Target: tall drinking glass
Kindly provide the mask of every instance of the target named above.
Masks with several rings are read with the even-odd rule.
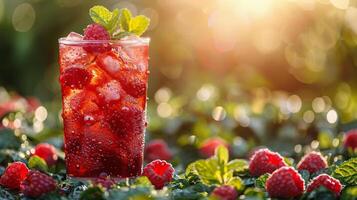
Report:
[[[123,40],[103,41],[83,40],[79,34],[71,33],[68,37],[59,39],[59,50],[60,80],[62,95],[62,115],[64,126],[64,140],[67,174],[71,177],[96,178],[103,174],[109,175],[114,178],[125,178],[139,176],[142,171],[144,140],[144,132],[146,124],[146,96],[148,77],[148,56],[149,38],[143,38],[133,37]]]

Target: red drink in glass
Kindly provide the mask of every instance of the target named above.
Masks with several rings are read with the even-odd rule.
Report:
[[[144,132],[146,121],[146,95],[148,76],[148,54],[149,38],[132,37],[124,40],[104,41],[83,40],[80,34],[72,33],[66,38],[60,38],[59,44],[60,83],[61,85],[63,110],[62,114],[64,126],[64,138],[67,174],[72,177],[79,177],[92,178],[104,173],[112,177],[119,178],[133,177],[141,174],[142,170],[144,139]]]

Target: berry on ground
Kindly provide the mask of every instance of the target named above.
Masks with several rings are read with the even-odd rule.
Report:
[[[350,131],[346,133],[344,140],[344,144],[345,148],[351,148],[353,150],[357,149],[357,129],[353,129],[355,130],[350,130]]]
[[[251,157],[249,166],[249,170],[252,176],[258,176],[262,175],[266,173],[271,173],[280,168],[287,165],[286,164],[283,158],[279,153],[273,152],[265,148],[264,149],[260,149],[256,151],[252,157]]]
[[[166,183],[170,182],[172,179],[175,171],[171,164],[163,160],[157,160],[153,161],[147,165],[146,166],[143,171],[143,175],[146,176],[155,187],[155,189],[162,189]]]
[[[88,71],[82,68],[78,67],[73,67],[66,69],[62,75],[60,77],[60,81],[64,87],[65,86],[70,87],[76,89],[80,89],[87,85],[91,80],[92,76]]]
[[[266,189],[270,197],[279,198],[290,198],[300,196],[304,191],[304,181],[301,176],[294,168],[290,167],[282,167],[273,172],[267,180],[266,183]]]
[[[322,186],[329,190],[337,196],[339,195],[342,189],[342,185],[341,185],[340,181],[326,174],[320,174],[320,175],[316,177],[311,181],[307,187],[307,192],[311,192],[316,189]]]
[[[30,171],[26,179],[22,182],[21,187],[21,191],[25,196],[32,197],[38,197],[45,194],[55,190],[56,188],[56,184],[55,180],[51,177],[45,174],[38,171]]]
[[[164,140],[160,139],[155,139],[157,140],[153,140],[148,143],[145,148],[145,160],[149,162],[150,162],[157,159],[165,160],[169,160],[172,159],[172,153],[169,148],[167,144]]]
[[[217,199],[220,200],[236,200],[238,196],[238,192],[236,191],[234,187],[226,185],[218,187],[216,187],[213,191],[211,195]]]
[[[88,25],[84,31],[84,35],[83,40],[110,40],[110,36],[107,30],[102,26],[94,23],[95,24],[92,24]],[[109,44],[107,43],[100,43],[98,44],[86,44],[83,48],[88,52],[94,53],[95,52],[104,52],[109,50],[110,48]]]
[[[325,158],[321,155],[321,153],[313,151],[303,157],[297,165],[297,169],[300,170],[307,170],[311,174],[316,172],[327,167],[327,162]]]
[[[228,147],[228,145],[225,141],[220,138],[212,138],[205,140],[201,146],[200,145],[199,151],[202,156],[206,158],[213,156],[215,153],[215,149],[220,146],[223,146]]]
[[[58,157],[56,153],[56,150],[54,146],[50,144],[44,143],[40,143],[42,144],[39,144],[35,147],[33,155],[36,155],[40,157],[46,161],[47,165],[51,166],[52,165],[56,164]]]
[[[5,170],[4,174],[1,176],[0,181],[0,185],[1,185],[10,189],[20,189],[20,185],[22,181],[26,178],[29,171],[25,164],[21,162],[13,162],[15,163],[11,163]]]

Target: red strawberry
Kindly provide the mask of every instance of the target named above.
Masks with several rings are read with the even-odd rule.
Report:
[[[238,192],[231,186],[225,185],[223,186],[217,187],[213,190],[212,195],[214,197],[218,200],[236,200],[238,196]]]
[[[249,169],[252,176],[258,176],[262,175],[266,173],[271,173],[280,168],[287,165],[286,164],[283,158],[279,153],[273,152],[265,148],[264,149],[260,149],[256,151],[250,160]]]
[[[56,150],[54,146],[50,144],[44,143],[40,143],[42,144],[39,144],[35,147],[33,155],[36,155],[44,159],[49,166],[56,164],[58,157],[56,153]]]
[[[220,138],[210,138],[206,140],[205,140],[201,146],[200,145],[199,151],[202,156],[207,158],[213,156],[215,152],[215,149],[219,146],[223,146],[228,147],[228,145],[225,141]]]
[[[306,170],[310,172],[311,174],[316,172],[327,167],[327,162],[325,158],[318,152],[310,152],[310,153],[304,156],[297,165],[297,169],[300,170]]]
[[[67,68],[64,72],[60,77],[60,81],[63,87],[64,86],[71,87],[71,88],[80,89],[87,85],[90,81],[92,77],[92,76],[88,71],[83,68],[79,67],[70,67],[72,68]]]
[[[357,129],[353,129],[355,130],[351,130],[346,133],[344,140],[344,144],[345,148],[351,148],[353,150],[357,149]]]
[[[32,197],[37,197],[55,190],[56,188],[56,184],[55,180],[51,177],[38,171],[30,171],[26,179],[22,182],[21,187],[21,191],[25,196]]]
[[[340,181],[326,174],[320,174],[320,175],[316,177],[311,181],[307,187],[307,192],[311,192],[316,189],[322,186],[329,190],[337,196],[339,196],[340,193],[342,189],[342,185],[341,185]]]
[[[21,183],[26,177],[29,171],[25,164],[21,162],[16,162],[9,164],[9,165],[5,170],[4,174],[1,176],[0,181],[0,185],[4,186],[10,189],[20,189],[20,185]]]
[[[170,182],[172,179],[175,171],[171,164],[163,160],[157,160],[153,161],[147,165],[146,166],[143,171],[143,175],[146,176],[155,187],[155,189],[162,189],[166,183]]]
[[[84,31],[84,35],[83,40],[97,40],[95,41],[104,40],[110,40],[110,36],[107,30],[102,26],[98,24],[89,24]],[[100,42],[97,44],[87,44],[83,47],[87,52],[94,53],[104,52],[110,50],[110,46],[109,43],[100,43]]]
[[[301,176],[294,168],[290,167],[281,167],[272,173],[266,182],[266,189],[270,197],[279,198],[290,198],[300,196],[304,191],[304,181]]]

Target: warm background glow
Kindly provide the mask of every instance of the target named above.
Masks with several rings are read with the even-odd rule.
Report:
[[[164,118],[179,116],[181,107],[194,98],[206,103],[220,99],[246,101],[252,106],[251,110],[242,105],[234,110],[234,118],[244,126],[248,126],[250,122],[249,113],[261,113],[268,101],[278,106],[283,114],[282,119],[288,118],[289,113],[300,113],[304,120],[309,123],[313,122],[317,114],[323,113],[328,122],[334,123],[338,120],[349,121],[357,118],[356,60],[357,32],[357,1],[353,0],[134,0],[120,1],[108,0],[104,4],[111,8],[127,7],[135,14],[145,14],[151,18],[151,25],[146,35],[152,38],[150,50],[150,61],[151,75],[149,95],[159,117]],[[103,4],[103,1],[57,0],[53,1],[39,0],[0,0],[0,53],[1,57],[0,68],[0,84],[26,95],[36,95],[45,100],[59,99],[57,52],[57,39],[72,31],[82,32],[85,24],[89,23],[88,8],[96,4]],[[220,121],[226,117],[226,107],[215,102],[216,107],[212,112],[212,119]],[[249,93],[249,99],[240,98],[242,93]],[[180,96],[179,100],[174,99],[176,95]]]

